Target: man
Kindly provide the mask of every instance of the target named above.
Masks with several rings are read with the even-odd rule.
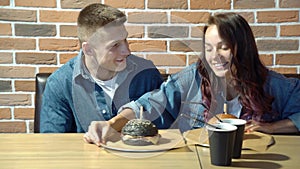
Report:
[[[124,23],[127,17],[120,11],[112,7],[98,3],[94,3],[84,8],[80,13],[77,20],[78,28],[78,37],[80,42],[81,48],[79,55],[72,59],[56,71],[48,78],[43,97],[42,109],[40,116],[40,132],[44,133],[49,132],[57,133],[74,132],[87,132],[91,121],[106,121],[117,115],[118,109],[123,105],[138,98],[147,92],[158,88],[162,82],[161,75],[152,62],[138,57],[131,54],[127,40],[128,33],[125,28]]]

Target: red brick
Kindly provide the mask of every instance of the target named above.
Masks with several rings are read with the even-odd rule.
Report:
[[[128,40],[131,51],[136,52],[159,52],[166,51],[166,43],[165,41],[153,40]]]
[[[33,22],[37,21],[36,12],[37,11],[29,10],[11,9],[0,8],[0,20],[13,21],[24,21]]]
[[[4,53],[0,53],[0,64],[9,64],[13,62],[13,57],[12,53],[2,52]]]
[[[63,11],[45,10],[41,10],[40,13],[40,21],[43,22],[61,22],[68,23],[66,22],[72,23],[77,22],[77,19],[79,12],[75,11]]]
[[[0,78],[31,78],[35,77],[35,68],[33,67],[17,66],[0,66]]]
[[[36,41],[35,39],[27,38],[0,38],[0,50],[32,50],[36,48]]]
[[[8,122],[8,121],[6,122],[0,122],[0,133],[25,133],[26,131],[26,123],[23,121],[14,121]]]
[[[198,40],[175,40],[170,42],[170,50],[172,51],[176,51],[193,52],[199,52],[201,51],[202,41]]]
[[[79,43],[78,39],[40,39],[39,42],[39,46],[40,50],[60,51],[78,51],[80,49],[79,44]]]
[[[299,46],[299,41],[297,40],[257,40],[257,44],[259,51],[281,51],[281,50],[285,51],[298,50]]]
[[[153,9],[187,9],[188,5],[188,4],[187,0],[162,0],[164,1],[158,0],[151,0],[149,1],[148,2],[148,8]]]
[[[34,119],[34,108],[15,108],[14,113],[15,120],[16,119],[30,120]]]
[[[55,36],[56,34],[56,26],[54,25],[44,24],[15,24],[15,35],[18,36],[31,36],[35,37],[40,36]]]
[[[299,20],[299,11],[295,11],[289,10],[291,11],[258,11],[257,14],[257,21],[260,23],[269,23],[276,22],[274,23],[289,22],[298,22]]]
[[[0,80],[0,85],[1,83],[0,88],[0,92],[11,92],[12,90],[12,82],[8,80],[9,81],[5,80]]]
[[[273,54],[260,54],[259,56],[261,61],[262,61],[264,65],[269,66],[275,65],[273,63]]]
[[[280,28],[280,36],[298,36],[299,38],[300,34],[300,30],[299,32],[300,28],[300,25],[281,25]]]
[[[274,26],[252,26],[251,28],[255,37],[275,37],[276,35],[276,27]]]
[[[60,67],[39,67],[39,72],[42,73],[52,73],[58,69]]]
[[[202,38],[203,36],[203,26],[198,26],[196,27],[192,27],[191,32],[191,37],[196,38]]]
[[[188,65],[193,64],[191,63],[196,63],[198,61],[200,56],[198,55],[189,55],[188,58]]]
[[[128,15],[128,23],[140,23],[144,24],[151,23],[167,23],[167,14],[163,12],[129,12]]]
[[[300,65],[300,53],[295,53],[297,54],[276,54],[276,65]]]
[[[25,53],[21,52],[23,53],[19,52],[21,53],[16,53],[16,62],[19,64],[57,64],[57,62],[56,53],[39,53],[27,52]]]
[[[179,72],[183,70],[185,68],[169,68],[168,74],[169,73],[170,74],[174,74]]]
[[[0,31],[0,35],[12,35],[11,24],[7,23],[0,23],[0,27],[1,27]]]
[[[235,13],[240,15],[249,23],[254,23],[254,13],[252,12],[235,12]],[[221,13],[225,13],[223,12],[215,12],[215,14]],[[230,10],[229,12],[231,12]]]
[[[148,26],[148,31],[147,31],[149,39],[150,38],[187,38],[189,35],[189,27],[187,26]]]
[[[132,26],[126,25],[126,28],[128,32],[128,38],[143,38],[145,36],[144,33],[144,27],[142,26]]]
[[[281,68],[278,67],[276,68],[270,68],[270,69],[275,71],[279,73],[286,74],[293,74],[297,73],[297,68],[285,67],[279,67]]]
[[[0,0],[0,6],[9,6],[10,4],[10,0]]]
[[[11,113],[11,112],[10,108],[0,108],[0,119],[11,119],[12,118]]]
[[[75,25],[61,25],[60,28],[60,36],[63,37],[77,37],[77,26]]]
[[[124,8],[128,9],[132,8],[143,9],[145,8],[144,1],[145,0],[121,0],[123,1],[117,0],[105,0],[105,4],[109,5],[116,8]]]
[[[18,91],[30,92],[34,92],[35,90],[35,81],[16,80],[15,83],[15,90]]]
[[[32,105],[31,95],[29,94],[0,94],[0,105],[7,106],[28,106]]]
[[[231,0],[190,0],[190,3],[191,9],[207,9],[211,10],[220,9],[230,9],[231,4]]]
[[[150,54],[146,56],[146,58],[152,61],[157,66],[186,66],[186,55],[178,54]]]
[[[254,13],[252,12],[235,12],[240,15],[249,23],[254,23]]]
[[[298,0],[279,0],[279,7],[282,8],[300,8],[300,1]]]
[[[192,23],[196,24],[201,23],[206,23],[208,19],[210,14],[207,12],[171,12],[171,22],[174,23]]]
[[[45,0],[47,1],[39,0],[25,0],[27,1],[21,0],[15,0],[15,6],[33,7],[48,7],[52,8],[56,7],[56,0]]]
[[[250,9],[267,8],[274,8],[275,6],[275,1],[273,0],[260,0],[256,1],[250,0],[234,0],[234,8],[237,9]]]
[[[63,53],[59,55],[60,60],[59,64],[64,64],[70,60],[72,58],[77,56],[79,54],[77,53]]]
[[[61,0],[61,8],[72,8],[74,9],[79,8],[79,9],[83,8],[89,4],[94,3],[98,3],[101,1],[97,0]]]

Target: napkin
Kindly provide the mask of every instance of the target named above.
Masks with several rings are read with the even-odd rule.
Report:
[[[245,132],[244,137],[243,145],[243,149],[249,149],[257,151],[263,151],[267,150],[267,148],[275,143],[273,136],[263,133],[254,131],[252,132]],[[183,137],[184,137],[188,145],[195,144],[196,144],[209,147],[208,138],[208,133],[206,129],[204,128],[200,128],[198,129],[190,130],[183,133]]]

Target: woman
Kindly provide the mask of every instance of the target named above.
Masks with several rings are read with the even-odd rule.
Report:
[[[208,120],[212,114],[222,113],[224,103],[227,103],[227,112],[244,119],[248,121],[248,129],[269,133],[291,133],[300,131],[300,80],[290,78],[286,78],[282,75],[267,69],[260,61],[257,48],[253,34],[250,27],[245,19],[239,15],[234,13],[227,13],[223,14],[218,14],[209,18],[207,26],[204,27],[203,46],[204,50],[203,55],[196,64],[193,64],[180,72],[169,77],[167,81],[161,85],[160,89],[145,94],[136,101],[125,105],[120,113],[114,118],[107,122],[92,122],[89,128],[89,132],[85,136],[86,141],[98,144],[105,141],[112,129],[119,131],[128,120],[135,117],[139,117],[139,107],[142,106],[147,111],[143,113],[143,117],[152,120],[160,128],[177,127],[184,131],[193,128],[202,127],[203,123],[198,120]]]

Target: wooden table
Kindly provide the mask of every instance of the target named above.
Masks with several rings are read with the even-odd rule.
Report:
[[[84,143],[82,139],[83,134],[0,134],[0,169],[20,168],[29,169],[40,168],[46,169],[51,168],[61,168],[65,169],[70,168],[99,168],[108,169],[112,168],[131,169],[140,168],[146,169],[148,168],[155,169],[164,168],[162,169],[187,168],[192,169],[201,167],[206,169],[215,168],[228,168],[210,165],[209,149],[198,146],[191,146],[158,153],[122,153],[114,151],[109,151],[91,144]],[[265,168],[269,169],[284,168],[300,168],[300,136],[283,136],[275,135],[276,144],[271,147],[265,152],[257,152],[249,150],[243,150],[241,159],[234,159],[230,168]],[[199,163],[198,154],[201,158]]]
[[[122,153],[114,151],[109,151],[92,144],[88,144],[83,141],[83,134],[0,134],[0,169],[8,169],[12,168],[21,169],[33,169],[37,168],[42,169],[48,169],[52,168],[59,169],[72,169],[76,168],[85,169],[91,168],[108,169],[136,169],[134,168],[143,169],[155,169],[162,168],[166,169],[183,168],[199,168],[199,163],[197,155],[195,152],[195,146],[187,147],[164,152],[148,153]]]

